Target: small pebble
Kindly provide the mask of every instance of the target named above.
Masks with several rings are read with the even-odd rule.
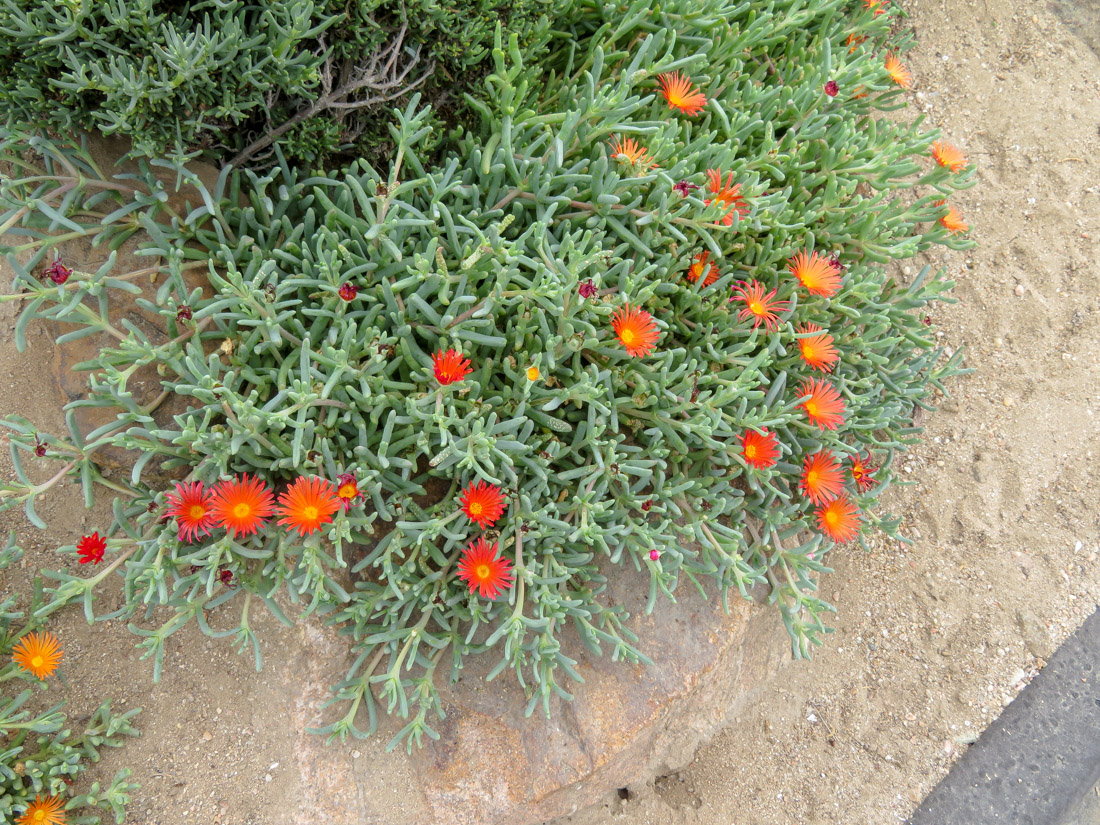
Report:
[[[1025,294],[1025,287],[1021,284],[1016,286],[1014,292],[1017,297],[1023,297]]]
[[[1008,408],[1012,408],[1016,406],[1016,400],[1011,396],[1006,396],[1003,400],[1004,406]]]

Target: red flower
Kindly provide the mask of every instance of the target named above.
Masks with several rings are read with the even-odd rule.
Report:
[[[834,97],[838,94],[839,90],[837,82],[833,80],[829,80],[824,86],[825,93],[830,97]]]
[[[357,295],[358,289],[356,285],[349,282],[344,282],[339,288],[338,293],[340,298],[346,302],[349,302],[355,299]]]
[[[223,480],[211,492],[210,508],[216,525],[232,531],[235,536],[248,536],[264,526],[264,520],[272,514],[274,501],[272,493],[263,481],[246,474],[243,478],[236,476],[231,480]]]
[[[816,324],[808,323],[798,327],[798,333],[818,333],[797,339],[801,356],[805,363],[811,368],[829,372],[840,358],[834,345],[834,338]]]
[[[61,262],[60,257],[56,257],[51,265],[44,271],[44,275],[48,277],[54,284],[61,285],[65,283],[72,274],[72,270],[64,266]]]
[[[337,477],[336,484],[336,494],[343,506],[345,512],[349,509],[356,500],[362,498],[363,494],[359,490],[355,476],[351,474],[341,474]]]
[[[805,411],[807,416],[812,423],[823,429],[834,429],[843,422],[846,411],[845,403],[838,392],[832,385],[817,379],[805,379],[798,389],[798,397],[809,396],[805,401],[799,404]]]
[[[832,501],[820,507],[815,511],[819,529],[835,542],[844,543],[856,537],[859,532],[861,521],[858,508],[851,503],[847,496],[842,494]]]
[[[234,581],[233,573],[227,569],[221,569],[218,574],[219,581],[224,585],[228,587],[233,585]]]
[[[79,558],[79,563],[84,564],[91,563],[96,566],[103,558],[106,548],[106,543],[105,538],[99,536],[98,531],[88,536],[84,536],[77,542],[76,547]]]
[[[824,504],[840,495],[843,491],[843,472],[832,451],[822,450],[805,459],[802,477],[799,486],[807,497],[815,504]]]
[[[499,520],[504,510],[504,498],[499,487],[480,481],[475,484],[471,481],[462,493],[460,501],[462,511],[470,520],[475,522],[483,529]]]
[[[193,482],[188,484],[176,483],[176,493],[166,494],[166,517],[175,517],[177,520],[179,540],[191,542],[201,534],[208,534],[215,526],[215,517],[212,511],[210,494],[204,491],[202,482]]]
[[[593,281],[589,279],[579,284],[578,291],[581,297],[586,299],[594,296],[597,294],[598,290]]]
[[[471,593],[476,592],[484,598],[495,599],[501,589],[506,589],[512,586],[513,578],[511,571],[512,564],[509,560],[497,557],[498,548],[496,544],[490,545],[484,538],[480,538],[471,544],[462,552],[458,566],[458,578],[466,582]]]
[[[741,438],[742,444],[742,454],[747,464],[758,469],[764,469],[774,466],[777,462],[779,454],[777,435],[766,430],[761,433],[754,430],[747,430]]]
[[[445,385],[460,381],[472,372],[471,361],[465,358],[459,350],[451,349],[446,351],[440,351],[432,355],[435,376],[439,383]]]
[[[875,486],[876,480],[872,475],[879,469],[870,463],[871,459],[871,454],[869,450],[865,459],[859,452],[851,460],[851,473],[854,481],[859,492],[865,492]]]
[[[615,312],[612,316],[612,326],[617,336],[631,357],[645,356],[651,352],[660,335],[652,316],[646,311],[626,305]]]
[[[193,319],[193,313],[192,308],[188,305],[184,304],[178,308],[176,316],[177,323],[181,323],[184,321]]]
[[[739,314],[739,320],[745,320],[750,317],[754,318],[753,329],[757,328],[761,322],[765,324],[767,331],[771,332],[778,327],[779,319],[776,313],[786,311],[789,307],[789,302],[776,300],[777,290],[774,289],[765,294],[764,285],[755,280],[748,283],[742,283],[734,293],[734,297],[745,304],[745,308]]]
[[[333,514],[343,506],[331,482],[315,476],[308,477],[300,476],[279,496],[279,506],[275,513],[284,517],[276,521],[278,525],[286,527],[302,536],[316,531],[326,524],[331,522]]]

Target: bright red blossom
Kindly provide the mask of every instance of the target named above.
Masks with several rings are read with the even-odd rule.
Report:
[[[649,313],[643,310],[626,305],[612,314],[612,325],[616,334],[630,356],[635,357],[648,355],[654,347],[660,335],[653,318]]]
[[[842,469],[834,454],[828,450],[823,450],[806,457],[799,486],[805,495],[815,504],[824,504],[840,495],[843,491],[844,478]]]
[[[471,363],[469,359],[464,358],[461,351],[453,349],[445,351],[440,351],[432,355],[435,376],[439,383],[445,385],[460,381],[472,372]]]
[[[715,203],[727,207],[727,211],[720,222],[726,226],[732,225],[735,211],[741,217],[748,214],[749,209],[744,199],[740,194],[740,184],[733,184],[734,174],[731,170],[723,184],[722,169],[707,169],[710,192],[714,193],[714,197],[706,200],[705,205],[709,206]]]
[[[806,400],[799,404],[805,411],[810,422],[823,429],[834,429],[843,422],[846,411],[845,403],[838,392],[832,385],[817,379],[805,379],[797,390],[800,397],[809,396]]]
[[[475,522],[483,529],[499,520],[504,510],[504,498],[499,487],[480,481],[476,483],[470,482],[462,493],[460,501],[462,511],[470,520]]]
[[[106,543],[105,538],[99,536],[98,531],[88,536],[82,536],[80,540],[76,543],[76,547],[79,558],[79,563],[84,564],[91,563],[96,566],[103,558],[106,548]]]
[[[821,255],[816,251],[809,253],[803,251],[788,260],[788,269],[811,294],[820,295],[824,297],[831,297],[840,289],[841,277],[828,258]]]
[[[458,565],[458,578],[467,583],[471,593],[476,592],[484,598],[495,599],[501,589],[506,589],[512,586],[513,578],[511,571],[512,563],[504,558],[497,558],[498,547],[495,543],[491,545],[482,537],[462,551]]]
[[[689,116],[697,115],[707,103],[707,99],[703,93],[695,89],[690,79],[679,72],[658,74],[658,82],[662,93],[671,108],[675,108]]]
[[[856,537],[859,533],[861,522],[858,508],[852,504],[847,495],[842,494],[830,502],[817,508],[815,512],[819,529],[832,540],[839,543],[844,543]]]
[[[357,298],[358,288],[354,283],[346,282],[339,287],[338,293],[340,298],[346,302],[349,302]]]
[[[812,368],[827,372],[831,370],[840,358],[835,346],[833,337],[816,324],[808,323],[799,326],[797,332],[802,333],[818,333],[797,339],[801,357],[806,364]]]
[[[248,536],[264,526],[264,520],[272,514],[274,502],[272,493],[263,480],[246,475],[242,477],[236,476],[231,480],[223,480],[211,492],[210,508],[216,525],[231,531],[237,536]]]
[[[746,306],[739,314],[739,320],[754,319],[753,328],[756,329],[763,321],[769,333],[778,327],[779,321],[777,313],[785,311],[789,308],[789,302],[776,300],[777,290],[773,289],[769,292],[765,293],[763,284],[755,280],[741,284],[734,294],[735,299],[742,301]]]
[[[331,522],[334,513],[344,507],[331,481],[314,476],[310,477],[299,476],[279,498],[279,506],[275,513],[284,517],[278,520],[277,524],[288,528],[302,536],[317,531],[323,525]]]
[[[851,473],[854,481],[859,492],[865,492],[875,486],[876,480],[872,475],[879,469],[870,463],[871,459],[871,455],[869,450],[865,459],[859,452],[851,460]]]
[[[187,484],[176,483],[176,492],[167,494],[165,516],[177,518],[178,536],[180,541],[193,541],[198,535],[209,533],[215,526],[215,518],[211,508],[211,493],[205,492],[201,481]]]
[[[758,469],[764,469],[774,466],[777,462],[779,455],[778,440],[776,434],[766,430],[759,432],[752,430],[748,430],[741,436],[742,446],[742,454],[747,464]]]

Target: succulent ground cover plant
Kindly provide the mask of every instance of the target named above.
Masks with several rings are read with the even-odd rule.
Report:
[[[138,735],[131,723],[139,708],[121,714],[113,713],[108,700],[95,710],[81,733],[74,733],[60,703],[43,710],[34,698],[35,682],[44,688],[57,674],[64,655],[57,636],[42,627],[43,605],[40,592],[36,592],[29,612],[17,610],[17,598],[7,595],[0,603],[0,749],[0,816],[3,822],[18,825],[65,825],[69,823],[100,823],[99,810],[110,810],[118,823],[123,821],[130,793],[136,786],[128,782],[129,770],[120,771],[105,790],[97,782],[85,787],[81,777],[89,761],[98,761],[100,748],[121,746],[124,736]],[[23,556],[12,534],[0,553],[0,572]]]
[[[19,479],[3,489],[4,502],[28,509],[52,486],[27,480],[23,456],[64,462],[56,474],[112,488],[114,522],[66,549],[99,571],[91,578],[56,573],[55,604],[80,601],[93,619],[95,589],[114,569],[124,576],[129,615],[159,674],[165,639],[188,621],[260,653],[248,612],[260,600],[285,621],[287,602],[322,614],[349,637],[357,658],[332,699],[341,709],[324,732],[337,738],[374,730],[377,701],[409,721],[394,742],[432,736],[440,681],[456,678],[467,655],[491,656],[525,688],[531,713],[578,678],[562,636],[575,633],[593,651],[631,662],[646,661],[645,648],[604,593],[607,577],[628,564],[650,577],[650,611],[688,587],[719,598],[765,584],[801,656],[819,641],[830,606],[816,595],[828,553],[876,528],[896,536],[897,521],[876,511],[877,498],[893,478],[893,457],[919,437],[911,417],[960,366],[939,348],[920,308],[945,297],[951,283],[926,267],[904,284],[884,267],[938,243],[964,249],[966,224],[946,199],[972,180],[966,158],[934,133],[884,117],[911,83],[885,2],[640,2],[592,6],[597,13],[566,25],[537,65],[527,65],[517,37],[499,33],[484,97],[468,100],[481,118],[435,166],[422,159],[437,126],[419,96],[394,113],[392,159],[379,167],[363,159],[322,175],[296,168],[283,158],[266,173],[226,168],[211,188],[182,166],[165,164],[200,192],[183,211],[148,164],[135,176],[111,178],[82,147],[9,132],[2,227],[27,238],[8,246],[23,312],[16,336],[35,318],[77,325],[60,340],[101,333],[111,338],[92,361],[88,404],[118,407],[118,419],[90,433],[41,434],[30,421],[6,419]],[[78,271],[56,255],[57,244],[76,236],[113,251],[140,229],[155,267],[118,275],[113,254],[95,271]],[[156,286],[135,301],[166,326],[163,341],[110,314],[110,303],[152,275]],[[126,483],[99,475],[94,452],[109,443],[140,455]],[[151,402],[138,402],[128,382],[146,366],[154,366],[165,391]],[[178,471],[182,480],[161,490],[142,480],[153,464]],[[167,396],[186,398],[188,410],[158,423],[154,409]],[[226,631],[207,623],[233,607],[241,618]]]

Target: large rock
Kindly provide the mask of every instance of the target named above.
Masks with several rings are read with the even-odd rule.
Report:
[[[591,655],[576,641],[570,640],[564,652],[576,659],[585,684],[566,684],[575,701],[554,701],[549,721],[540,708],[525,719],[526,697],[507,672],[488,683],[482,678],[495,663],[494,657],[468,658],[459,683],[442,691],[446,720],[432,723],[442,736],[406,758],[403,748],[387,755],[381,747],[397,727],[389,723],[376,741],[353,746],[371,751],[365,756],[344,746],[327,747],[319,737],[300,733],[295,744],[295,765],[300,775],[301,805],[278,822],[304,825],[321,819],[377,825],[529,825],[571,813],[598,802],[610,791],[680,769],[737,709],[770,681],[790,657],[790,642],[775,610],[731,596],[729,616],[724,614],[718,600],[703,601],[693,589],[683,588],[675,605],[663,599],[650,617],[643,614],[648,585],[646,577],[632,570],[612,570],[611,597],[631,612],[630,627],[639,634],[641,647],[655,662],[654,666],[627,665]],[[305,650],[286,666],[282,681],[292,689],[295,724],[316,726],[326,686],[343,678],[347,662],[336,639],[305,627],[302,639]]]

